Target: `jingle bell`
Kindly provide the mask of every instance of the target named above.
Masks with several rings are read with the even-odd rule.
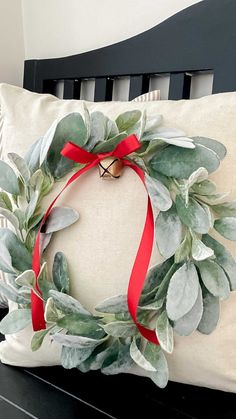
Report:
[[[121,174],[123,166],[122,160],[119,159],[111,156],[112,157],[107,157],[100,161],[99,164],[99,169],[100,177],[103,179],[109,179],[107,180],[115,179],[119,178]]]

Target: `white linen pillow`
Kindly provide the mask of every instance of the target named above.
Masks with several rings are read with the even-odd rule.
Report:
[[[65,252],[70,261],[76,260],[76,264],[71,269],[72,293],[80,298],[81,302],[91,308],[105,297],[125,292],[144,221],[147,197],[141,183],[127,168],[119,181],[103,182],[97,177],[96,168],[79,180],[77,190],[74,186],[59,199],[75,207],[81,213],[81,220],[74,226],[56,235],[48,252],[49,261],[57,249]],[[219,140],[227,146],[228,154],[221,166],[213,176],[219,191],[231,191],[231,197],[236,198],[235,144],[236,130],[236,93],[225,93],[192,100],[150,102],[146,103],[118,102],[96,103],[86,103],[90,111],[99,110],[114,119],[117,114],[130,109],[146,109],[149,116],[162,114],[164,125],[183,129],[189,136],[196,135],[208,136]],[[221,304],[221,318],[217,328],[209,337],[196,332],[188,337],[176,336],[174,353],[168,356],[171,380],[236,392],[236,357],[235,353],[236,341],[236,293],[232,292],[230,299]],[[23,156],[32,142],[44,133],[56,118],[75,111],[83,112],[83,101],[63,101],[49,95],[39,95],[12,86],[0,85],[0,98],[3,126],[1,131],[4,158],[11,150]],[[31,329],[15,335],[15,339],[22,342],[22,346],[16,348],[14,338],[0,344],[0,359],[7,363],[21,365],[33,366],[50,364],[52,357],[47,350],[39,358],[24,346],[24,341],[30,341]],[[219,238],[226,245],[236,258],[236,245]],[[96,265],[96,277],[91,277],[91,265]],[[127,227],[130,234],[131,241],[127,244]],[[158,255],[153,253],[152,264],[158,259]],[[55,365],[59,362],[58,354],[55,354]],[[108,259],[107,255],[111,258],[109,264],[104,265]],[[95,241],[94,228],[95,223],[97,228]],[[128,248],[130,252],[124,251],[124,244]],[[22,358],[18,353],[22,349]],[[130,218],[124,216],[130,213]],[[116,268],[119,260],[119,270]],[[68,240],[73,240],[71,245]]]

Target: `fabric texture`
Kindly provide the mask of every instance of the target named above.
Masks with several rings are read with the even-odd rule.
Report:
[[[160,100],[160,90],[153,90],[155,91],[148,92],[144,94],[139,96],[132,100],[132,102],[141,102],[156,101]]]
[[[65,253],[69,261],[71,281],[71,294],[76,297],[88,308],[92,310],[98,302],[110,296],[126,293],[129,277],[145,220],[147,197],[144,187],[135,174],[126,167],[120,179],[108,182],[100,180],[97,167],[85,174],[62,195],[58,204],[74,207],[80,214],[80,220],[74,225],[56,234],[46,254],[46,258],[51,266],[55,252],[59,250]],[[230,198],[236,198],[235,142],[236,132],[236,93],[224,93],[192,100],[166,101],[139,103],[126,102],[86,103],[90,111],[99,110],[113,118],[123,111],[134,109],[146,109],[148,116],[163,115],[163,126],[181,128],[190,136],[201,135],[211,137],[226,144],[228,154],[217,171],[211,178],[216,182],[219,192],[230,191]],[[230,299],[221,304],[221,317],[217,328],[209,337],[196,332],[188,337],[175,336],[175,349],[173,354],[167,356],[170,370],[170,378],[176,381],[236,392],[236,292],[232,292]],[[83,112],[83,101],[61,100],[49,95],[40,95],[15,87],[3,84],[0,88],[0,99],[3,123],[1,131],[3,158],[12,150],[23,156],[32,142],[45,133],[54,120],[74,111]],[[32,353],[29,346],[32,330],[28,329],[7,338],[5,342],[0,343],[0,359],[6,363],[23,366],[54,365],[59,363],[59,349],[51,346],[50,341],[45,342],[41,352]],[[44,199],[45,209],[65,183],[66,179],[55,184],[54,190]],[[219,240],[236,256],[236,245],[218,236]],[[151,265],[161,260],[154,248]]]

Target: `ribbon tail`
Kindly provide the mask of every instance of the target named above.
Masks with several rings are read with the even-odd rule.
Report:
[[[156,335],[155,331],[154,331],[143,326],[139,323],[137,319],[138,305],[139,301],[145,281],[151,257],[154,237],[154,219],[153,214],[152,207],[149,195],[148,196],[148,202],[146,218],[144,227],[141,239],[131,274],[129,282],[127,300],[128,298],[128,307],[132,318],[140,332],[146,339],[154,344],[159,345],[159,342]],[[124,164],[130,167],[135,171],[142,181],[145,187],[145,176],[143,171],[137,166],[133,164],[128,160],[123,160]]]

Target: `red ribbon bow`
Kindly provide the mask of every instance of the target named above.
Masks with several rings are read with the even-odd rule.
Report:
[[[53,201],[47,210],[41,223],[39,231],[36,238],[32,261],[32,268],[37,278],[40,271],[40,236],[41,230],[55,203],[64,190],[81,175],[96,165],[104,158],[112,156],[121,159],[124,165],[129,167],[135,171],[145,186],[145,175],[143,170],[128,160],[124,159],[124,157],[137,150],[141,145],[139,141],[135,135],[131,135],[120,142],[113,151],[104,153],[94,154],[85,150],[70,141],[66,144],[60,153],[65,157],[78,163],[86,164],[84,167],[73,174],[61,191]],[[136,256],[129,282],[127,298],[129,311],[134,322],[142,335],[149,341],[155,344],[159,344],[158,340],[154,331],[142,326],[137,320],[138,305],[150,261],[152,251],[154,235],[154,226],[153,213],[150,198],[148,195],[148,202],[146,219],[139,247]],[[43,300],[32,290],[31,295],[32,323],[34,331],[45,329],[46,325],[44,317],[44,307]],[[39,295],[41,295],[37,279],[36,282],[36,289]]]

